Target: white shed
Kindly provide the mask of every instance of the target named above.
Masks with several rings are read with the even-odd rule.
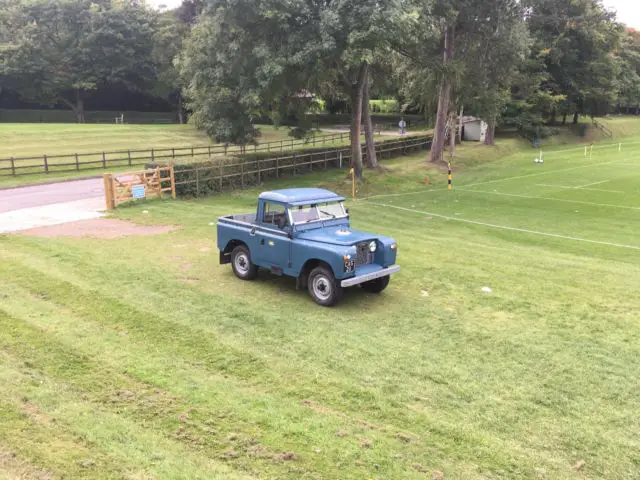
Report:
[[[487,123],[480,119],[471,117],[466,117],[463,121],[463,140],[484,142],[486,134],[487,128]]]

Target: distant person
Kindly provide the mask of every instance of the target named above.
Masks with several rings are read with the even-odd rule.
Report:
[[[398,124],[400,130],[400,134],[401,136],[405,134],[406,130],[406,121],[403,119],[401,119]]]

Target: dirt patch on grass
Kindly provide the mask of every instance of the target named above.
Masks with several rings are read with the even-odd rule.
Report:
[[[139,225],[134,223],[116,219],[92,219],[50,226],[39,227],[21,231],[19,234],[46,238],[59,237],[94,238],[107,239],[113,239],[131,236],[147,236],[167,233],[175,230],[179,227],[171,226],[151,226]]]
[[[52,473],[42,469],[33,466],[21,460],[12,452],[0,450],[0,470],[2,478],[12,479],[35,480],[49,480],[53,478]]]

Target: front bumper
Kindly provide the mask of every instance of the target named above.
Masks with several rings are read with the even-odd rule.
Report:
[[[385,268],[381,268],[377,270],[359,275],[346,279],[341,281],[341,287],[349,287],[363,283],[369,281],[382,277],[390,275],[399,271],[401,267],[398,265],[392,265]]]

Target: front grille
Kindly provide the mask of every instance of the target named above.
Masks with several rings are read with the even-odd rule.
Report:
[[[369,251],[369,242],[363,242],[356,244],[356,265],[364,265],[373,263],[375,254]]]

